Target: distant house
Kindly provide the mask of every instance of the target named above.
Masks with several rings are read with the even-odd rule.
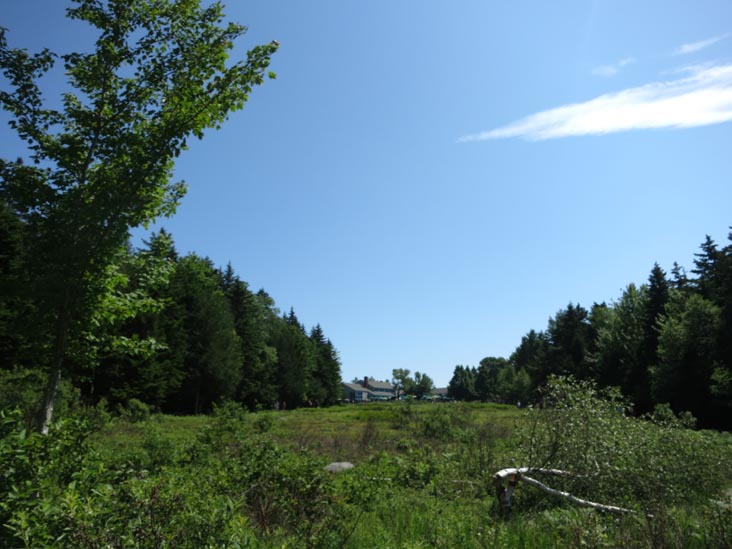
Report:
[[[385,400],[396,398],[396,391],[394,387],[391,383],[372,380],[365,376],[364,379],[351,383],[342,382],[342,386],[345,400],[356,402],[363,402]]]
[[[372,400],[388,400],[396,397],[396,391],[393,385],[387,381],[383,382],[369,379],[368,377],[364,377],[363,381],[359,380],[357,384],[371,391],[372,395]]]
[[[368,389],[357,383],[347,383],[343,382],[342,385],[344,400],[351,402],[367,402],[372,400],[372,392]]]

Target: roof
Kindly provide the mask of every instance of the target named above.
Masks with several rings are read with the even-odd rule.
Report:
[[[356,383],[349,383],[343,382],[342,385],[343,387],[352,391],[356,391],[365,392],[371,394],[371,390],[367,388],[365,388],[361,385]]]
[[[447,395],[448,393],[448,388],[436,388],[430,391],[430,393],[434,395]]]
[[[368,379],[368,387],[371,389],[394,390],[394,386],[388,382],[384,382]],[[359,384],[364,384],[360,379]]]

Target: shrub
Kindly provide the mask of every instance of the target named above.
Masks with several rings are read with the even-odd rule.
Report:
[[[137,423],[145,421],[149,419],[151,414],[151,407],[147,404],[135,398],[131,398],[124,407],[118,406],[119,415],[123,419],[132,423]]]
[[[663,408],[659,408],[654,422],[625,415],[626,404],[617,390],[600,391],[594,384],[566,378],[552,378],[543,393],[543,407],[528,411],[527,419],[517,431],[517,444],[512,465],[561,469],[572,474],[568,477],[552,480],[551,485],[593,501],[635,507],[650,512],[669,505],[708,499],[724,489],[729,469],[721,449],[717,447],[708,433],[693,431],[683,426],[690,420],[671,419]]]

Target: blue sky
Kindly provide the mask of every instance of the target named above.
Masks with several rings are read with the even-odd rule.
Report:
[[[254,290],[264,286],[284,312],[292,306],[308,328],[318,322],[340,351],[345,379],[370,375],[385,380],[395,367],[426,372],[441,386],[448,382],[456,364],[475,365],[485,356],[509,356],[528,329],[545,329],[548,318],[571,302],[584,305],[616,299],[628,282],[644,283],[655,261],[668,271],[675,260],[688,268],[706,233],[724,244],[732,218],[732,123],[732,3],[721,1],[665,1],[461,2],[374,0],[368,2],[255,0],[229,3],[227,16],[250,27],[238,51],[276,38],[282,44],[271,65],[278,78],[255,90],[244,110],[234,114],[219,132],[211,131],[178,159],[175,176],[188,182],[190,189],[176,215],[160,224],[173,233],[179,251],[209,256],[218,266],[230,262]],[[36,49],[46,45],[59,51],[83,47],[91,37],[84,28],[63,19],[64,2],[57,0],[4,0],[0,25],[7,27],[9,44]],[[0,128],[4,156],[21,153],[6,127]],[[57,90],[59,80],[48,79],[49,93]]]

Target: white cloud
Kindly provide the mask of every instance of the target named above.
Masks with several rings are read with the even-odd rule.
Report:
[[[727,38],[728,34],[727,34],[717,36],[704,40],[692,43],[684,44],[678,47],[675,51],[675,55],[683,55],[693,53],[708,47],[726,38]]]
[[[688,128],[732,121],[732,64],[701,68],[689,77],[667,82],[658,82],[603,95],[585,102],[565,105],[534,114],[502,127],[492,130],[459,138],[458,142],[465,142],[517,137],[532,140],[537,140],[586,135],[598,135],[631,130],[669,128]]]
[[[628,57],[620,60],[615,63],[607,65],[603,65],[593,68],[591,72],[596,75],[604,77],[611,77],[618,73],[620,69],[631,63],[635,61],[632,57]]]

